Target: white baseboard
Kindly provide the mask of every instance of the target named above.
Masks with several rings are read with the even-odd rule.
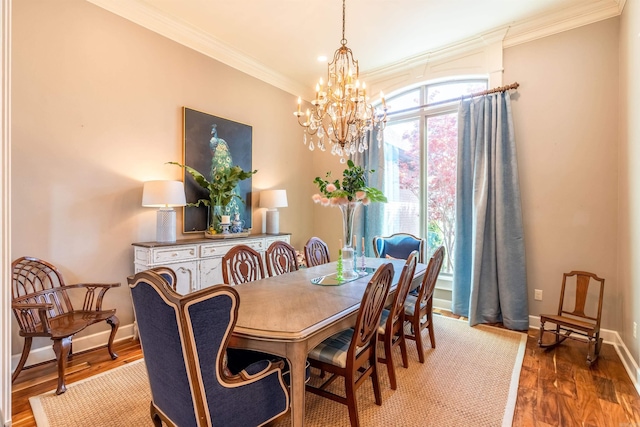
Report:
[[[636,362],[621,338],[617,331],[605,329],[601,329],[601,337],[605,343],[613,345],[617,353],[620,358],[627,373],[639,394],[640,392],[640,370]],[[530,328],[539,329],[540,321],[540,317],[530,315],[529,320]]]
[[[94,334],[73,339],[73,350],[75,354],[79,352],[95,348],[105,346],[108,341],[108,338],[111,331],[109,330]],[[44,362],[55,360],[55,355],[52,346],[48,346],[39,348],[32,349],[26,363],[27,366]],[[118,341],[130,338],[134,336],[134,324],[120,326],[117,331],[115,341]],[[11,360],[11,369],[14,370],[20,360],[21,353],[12,355]]]
[[[452,307],[451,301],[443,299],[433,298],[433,307],[445,310],[451,311]]]

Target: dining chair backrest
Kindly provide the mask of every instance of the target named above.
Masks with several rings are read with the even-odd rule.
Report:
[[[403,317],[405,300],[410,290],[411,284],[413,280],[417,264],[418,252],[412,250],[403,268],[392,303],[390,314],[387,320],[386,332],[393,334],[393,325],[399,323],[401,317]]]
[[[236,245],[225,254],[222,259],[222,265],[223,279],[225,284],[234,285],[259,280],[265,277],[261,255],[257,251],[246,245]]]
[[[386,302],[393,279],[394,275],[394,269],[392,263],[387,263],[379,267],[366,287],[360,306],[354,329],[354,335],[349,350],[348,359],[355,359],[355,353],[364,347],[371,345],[376,346],[377,332],[382,311]]]
[[[169,267],[165,266],[158,266],[160,267],[155,267],[149,270],[154,272],[160,275],[166,280],[168,285],[172,288],[172,290],[177,292],[177,277],[175,271]]]
[[[375,256],[381,258],[386,258],[407,259],[409,255],[412,251],[417,250],[419,254],[418,257],[418,262],[424,262],[425,256],[424,254],[426,245],[425,239],[420,238],[408,233],[396,233],[389,236],[375,236],[373,239],[373,247]]]
[[[182,296],[174,292],[164,276],[148,269],[128,278],[152,398],[150,414],[155,426],[164,425],[187,426],[238,425],[262,425],[286,412],[289,407],[289,399],[281,368],[267,360],[261,361],[236,374],[228,369],[227,347],[238,316],[239,299],[237,291],[228,285],[216,285]]]
[[[286,273],[292,272],[298,270],[297,256],[295,248],[294,248],[286,242],[282,241],[274,241],[267,249],[265,253],[265,261],[267,268],[268,275],[271,277]]]
[[[423,282],[418,293],[418,298],[419,304],[428,304],[432,305],[432,298],[437,280],[444,260],[444,246],[439,246],[431,257],[429,261]]]
[[[328,263],[330,262],[329,250],[328,247],[324,241],[317,237],[313,237],[308,240],[304,248],[305,259],[307,267],[311,267]]]
[[[405,312],[404,305],[412,284],[417,263],[418,251],[412,251],[404,265],[402,271],[391,306],[388,310],[383,310],[383,312],[378,331],[378,339],[383,342],[384,350],[384,357],[378,357],[378,361],[386,364],[391,388],[392,389],[397,389],[397,380],[395,372],[395,364],[393,354],[394,347],[400,347],[401,354],[404,368],[408,368],[408,360],[407,349],[404,330]]]
[[[411,333],[405,333],[405,339],[415,340],[420,363],[424,363],[425,359],[422,340],[422,330],[428,329],[432,348],[436,347],[433,319],[433,296],[435,287],[442,265],[444,257],[444,247],[440,246],[431,257],[426,271],[418,292],[417,296],[408,295],[405,304],[405,321],[411,325]]]

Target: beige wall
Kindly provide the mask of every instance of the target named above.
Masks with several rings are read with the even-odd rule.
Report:
[[[562,273],[577,270],[591,271],[606,279],[603,328],[617,330],[621,327],[620,306],[622,296],[617,278],[616,250],[618,222],[618,147],[618,19],[614,18],[524,44],[504,49],[504,82],[518,81],[521,85],[512,103],[517,144],[526,251],[530,315],[557,311]],[[534,289],[543,289],[543,301],[535,301],[533,297]]]
[[[259,171],[253,178],[254,191],[266,188],[287,188],[290,207],[281,209],[281,231],[292,232],[292,243],[300,249],[312,232],[311,182],[315,174],[309,167],[312,155],[302,144],[302,134],[292,115],[297,99],[291,95],[228,67],[84,1],[79,0],[51,1],[14,1],[13,14],[13,56],[12,259],[25,255],[40,257],[57,264],[69,282],[86,281],[122,282],[124,287],[108,292],[105,305],[117,307],[121,325],[131,324],[133,317],[126,277],[133,273],[131,242],[155,240],[155,209],[141,207],[142,182],[151,179],[181,179],[179,168],[163,164],[171,160],[182,161],[182,106],[251,125],[253,129],[253,167]],[[259,232],[262,210],[255,208],[253,222]],[[20,352],[21,340],[14,334],[11,353]],[[179,211],[177,228],[181,231],[181,215]]]
[[[311,180],[331,169],[337,175],[343,168],[337,157],[317,151],[311,154],[302,143],[302,132],[291,116],[296,98],[80,0],[14,2],[13,33],[12,258],[29,254],[57,263],[70,281],[124,281],[133,271],[131,242],[155,239],[155,210],[140,207],[142,181],[180,177],[180,172],[163,162],[182,159],[182,106],[186,106],[253,126],[254,189],[287,188],[290,207],[280,210],[281,230],[291,232],[293,245],[300,249],[312,234],[325,239],[336,254],[341,222],[339,210],[312,205],[310,197],[316,190]],[[636,195],[639,180],[633,167],[640,131],[631,118],[638,117],[638,84],[629,77],[638,73],[638,11],[627,4],[622,21],[622,85],[636,91],[621,105],[623,143],[618,153],[618,19],[612,19],[504,50],[504,82],[518,81],[521,85],[513,103],[522,190],[531,314],[555,310],[562,271],[587,269],[607,278],[604,328],[621,330],[637,361],[638,343],[630,338],[629,320],[640,321],[638,292],[632,285],[640,272],[632,266],[640,231],[629,220],[640,207]],[[124,287],[107,295],[106,304],[116,306],[123,325],[133,321],[128,290]],[[535,288],[545,291],[542,303],[532,300]],[[259,230],[261,210],[255,209],[253,222]],[[20,341],[14,336],[12,353],[18,353]],[[616,250],[622,254],[618,273]]]
[[[637,2],[627,1],[621,18],[620,33],[620,139],[618,160],[619,168],[619,214],[618,253],[619,271],[618,275],[620,298],[618,309],[621,313],[621,324],[618,330],[623,340],[636,362],[640,366],[640,344],[638,338],[634,338],[632,333],[633,321],[640,325],[640,265],[638,261],[640,254],[640,78],[640,6]]]

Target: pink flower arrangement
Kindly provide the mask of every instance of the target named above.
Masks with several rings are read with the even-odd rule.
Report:
[[[312,199],[315,203],[319,203],[324,206],[336,206],[345,205],[351,202],[359,202],[364,205],[368,205],[372,202],[386,202],[387,200],[383,193],[379,190],[375,188],[367,186],[365,172],[374,172],[373,170],[369,171],[365,171],[361,166],[357,166],[350,160],[347,162],[348,168],[343,171],[343,178],[341,183],[339,180],[329,181],[331,177],[330,172],[325,175],[327,179],[323,179],[316,177],[314,181],[318,186],[320,193],[313,194]]]

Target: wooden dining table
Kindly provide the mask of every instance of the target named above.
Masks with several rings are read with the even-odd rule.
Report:
[[[234,286],[240,297],[238,317],[229,346],[260,351],[284,357],[288,360],[290,367],[291,426],[303,426],[305,414],[305,384],[307,355],[315,346],[330,336],[354,325],[364,291],[373,274],[373,270],[388,262],[393,264],[395,272],[391,292],[395,291],[405,260],[366,258],[367,273],[354,280],[338,285],[316,284],[321,277],[334,284],[337,263],[333,262],[277,276]],[[415,272],[414,285],[419,283],[426,270],[426,264],[418,264]]]

